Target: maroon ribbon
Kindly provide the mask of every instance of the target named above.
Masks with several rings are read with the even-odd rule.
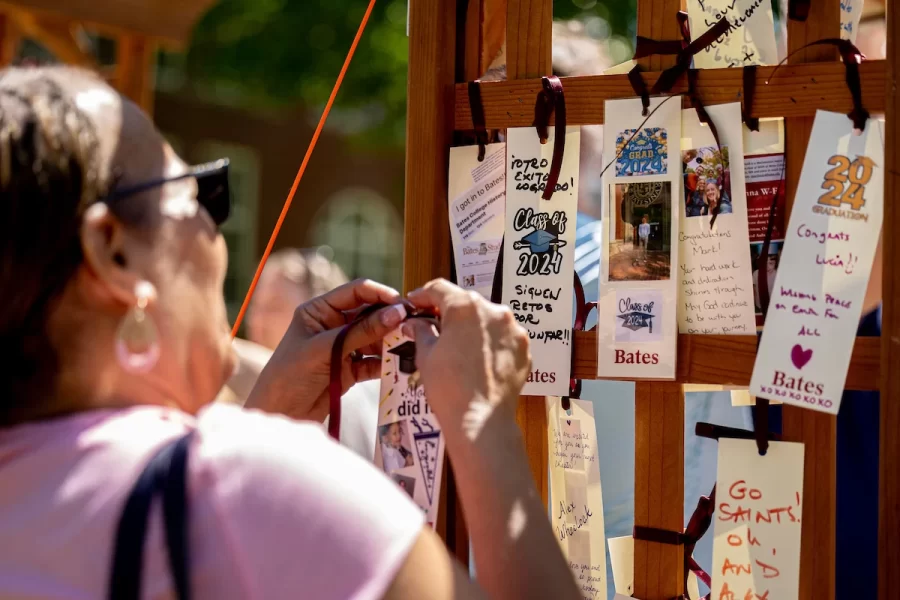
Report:
[[[652,55],[670,55],[679,53],[690,44],[690,33],[687,13],[683,11],[677,11],[676,16],[682,36],[682,40],[671,40],[661,41],[655,40],[641,36],[637,36],[636,41],[636,48],[633,56],[633,60]]]
[[[334,340],[331,351],[329,386],[329,415],[328,434],[334,439],[340,442],[340,425],[342,406],[342,371],[345,340],[351,330],[358,325],[366,318],[376,311],[387,306],[382,303],[368,306],[356,315],[355,319],[341,328]],[[426,318],[435,319],[434,315],[417,309],[407,301],[402,301],[407,310],[407,319],[414,318]],[[350,360],[354,360],[353,354]]]
[[[678,51],[675,65],[664,71],[649,92],[655,95],[669,92],[679,77],[689,69],[694,55],[706,49],[711,44],[726,33],[731,25],[724,16],[712,27],[703,34]]]
[[[586,298],[583,285],[577,272],[574,272],[575,315],[573,329],[573,334],[571,340],[571,372],[574,373],[575,367],[575,331],[584,331],[588,317],[592,309],[597,307],[597,302],[586,302]],[[581,399],[582,381],[572,376],[570,380],[570,386],[569,395],[562,398],[562,408],[568,412],[570,406],[569,398]]]
[[[479,147],[478,160],[480,162],[484,161],[486,150],[486,145],[488,141],[488,136],[486,128],[486,122],[480,87],[480,81],[476,80],[468,82],[468,95],[473,124],[475,132],[475,136]]]
[[[693,69],[688,71],[688,94],[693,107],[697,111],[699,120],[704,124],[708,125],[713,136],[718,150],[721,156],[721,145],[717,127],[706,110],[697,92],[697,80],[698,70]],[[720,199],[712,210],[712,215],[710,221],[710,228],[713,227],[721,209],[721,195]],[[725,171],[723,169],[723,179],[725,175]]]
[[[640,97],[642,102],[642,116],[647,118],[648,114],[650,101],[649,98],[649,91],[641,75],[641,66],[636,64],[628,73],[628,78],[636,95]]]
[[[788,7],[788,13],[789,19],[802,22],[806,21],[808,17],[811,5],[811,0],[789,0]]]
[[[751,131],[755,132],[759,131],[759,119],[751,116],[753,109],[753,105],[755,94],[757,67],[756,65],[747,65],[743,67],[743,92],[742,113],[743,121]]]
[[[564,153],[566,132],[566,110],[564,92],[560,79],[556,76],[544,76],[542,80],[542,91],[538,93],[536,101],[534,125],[542,144],[549,139],[549,118],[555,114],[555,127],[554,146],[550,169],[542,197],[545,200],[550,200],[553,194],[559,178]]]

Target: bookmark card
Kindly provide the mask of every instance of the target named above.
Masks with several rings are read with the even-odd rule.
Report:
[[[486,298],[490,298],[495,270],[499,255],[503,234],[506,194],[506,144],[487,144],[484,161],[478,162],[478,146],[452,147],[450,151],[448,196],[450,228],[458,283],[465,289],[478,292]]]
[[[840,0],[841,16],[841,39],[846,39],[855,44],[856,40],[863,8],[864,0]]]
[[[760,456],[755,441],[721,438],[719,442],[714,527],[712,578],[712,598],[763,598],[789,600],[799,598],[799,579],[804,460],[804,445],[796,443],[770,442],[766,456]]]
[[[631,598],[634,586],[634,539],[631,535],[608,539],[610,555],[610,560],[617,598],[622,597]],[[690,572],[688,576],[687,589],[689,600],[699,600],[700,596],[698,580],[694,572]]]
[[[701,123],[695,109],[684,110],[682,120],[682,159],[683,183],[679,265],[680,299],[677,306],[680,333],[699,334],[751,334],[755,332],[751,260],[747,250],[749,242],[744,167],[743,129],[740,103],[712,105],[707,110],[719,133],[721,148],[717,146],[710,127]],[[717,206],[720,212],[711,227],[712,215]]]
[[[605,250],[602,254],[598,314],[598,374],[599,378],[671,379],[675,376],[677,341],[676,309],[678,273],[678,240],[681,211],[679,205],[682,184],[680,143],[681,139],[681,97],[651,98],[649,118],[643,117],[641,99],[610,100],[605,103],[604,160],[613,161],[604,174],[603,212],[606,229],[603,238]]]
[[[555,132],[551,126],[547,143],[541,144],[535,128],[509,128],[507,138],[507,198],[503,272],[503,303],[510,306],[518,322],[529,331],[532,371],[522,392],[527,395],[563,395],[568,393],[571,368],[573,309],[573,283],[580,141],[580,131],[578,127],[567,128],[564,156],[557,185],[550,201],[542,199],[551,164]]]
[[[606,548],[601,484],[593,402],[589,400],[570,399],[570,411],[562,410],[560,396],[546,397],[550,459],[550,472],[551,520],[559,542],[585,599],[607,600]]]
[[[444,459],[444,442],[440,426],[427,401],[415,361],[415,343],[401,334],[399,328],[384,338],[382,361],[381,394],[375,455],[375,462],[398,486],[402,488],[425,513],[428,524],[433,527],[436,522]]]
[[[751,394],[834,414],[838,412],[872,265],[882,225],[884,195],[884,135],[882,122],[870,119],[861,135],[854,135],[851,121],[845,115],[819,110],[816,116],[793,206],[780,263],[770,294],[770,304],[750,386]]]
[[[724,35],[694,57],[694,68],[718,68],[773,64],[778,62],[773,13],[771,3],[766,0],[687,0],[690,32],[694,40],[702,35],[724,17],[731,24]]]

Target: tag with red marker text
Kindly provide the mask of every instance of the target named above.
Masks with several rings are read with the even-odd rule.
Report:
[[[804,446],[798,443],[771,442],[766,456],[760,456],[754,440],[720,439],[719,443],[712,569],[712,597],[721,600],[790,600],[799,598],[799,576],[803,490]]]

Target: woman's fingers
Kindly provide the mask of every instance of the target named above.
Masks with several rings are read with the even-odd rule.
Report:
[[[338,312],[352,311],[366,305],[377,304],[394,304],[400,302],[401,298],[398,292],[390,287],[370,280],[360,279],[341,286],[319,297],[323,301],[329,305],[332,309]]]
[[[447,307],[457,299],[461,298],[467,294],[464,290],[444,279],[437,279],[430,282],[423,287],[409,293],[407,297],[411,303],[419,309],[434,310],[442,314],[446,312]]]
[[[416,343],[416,358],[419,365],[426,358],[437,341],[439,336],[436,328],[430,321],[423,319],[411,319],[403,325],[402,331],[404,335],[411,338]]]
[[[369,347],[381,342],[385,336],[400,325],[407,316],[406,308],[401,304],[396,304],[380,309],[369,315],[355,324],[347,335],[344,346],[344,354]]]
[[[351,362],[350,367],[353,379],[351,386],[357,383],[377,379],[381,377],[381,358],[375,357],[367,357],[357,361]]]

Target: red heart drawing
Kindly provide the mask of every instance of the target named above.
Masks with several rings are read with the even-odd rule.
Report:
[[[813,349],[808,349],[804,350],[798,343],[792,348],[791,355],[791,359],[794,365],[797,369],[801,369],[812,359]]]

